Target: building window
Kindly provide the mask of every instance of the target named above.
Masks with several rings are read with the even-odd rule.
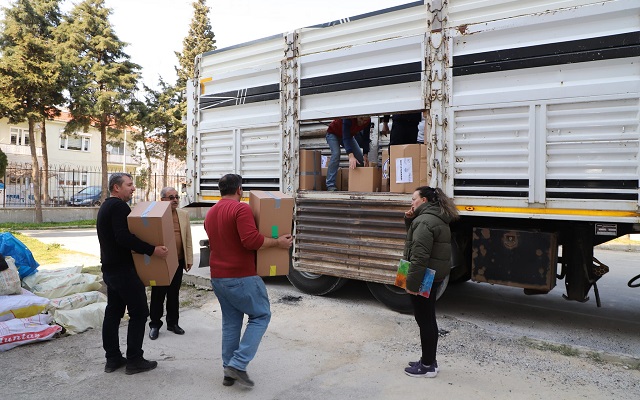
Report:
[[[90,137],[86,136],[75,135],[71,136],[66,135],[62,135],[60,138],[60,149],[69,150],[89,152],[90,148]]]
[[[12,127],[10,130],[10,142],[12,145],[16,145],[29,146],[29,135],[27,129],[16,128]]]

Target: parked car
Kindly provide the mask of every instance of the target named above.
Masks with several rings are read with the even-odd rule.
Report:
[[[100,198],[101,200],[102,191],[100,186],[89,186],[81,190],[71,197],[68,203],[69,206],[97,206],[101,203]]]

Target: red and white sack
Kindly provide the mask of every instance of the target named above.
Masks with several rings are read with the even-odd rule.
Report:
[[[49,325],[53,319],[51,315],[44,314],[40,314],[35,316],[27,318],[17,318],[2,322],[0,322],[0,352],[5,351],[24,344],[52,339],[54,335],[62,330],[62,327],[55,325]]]

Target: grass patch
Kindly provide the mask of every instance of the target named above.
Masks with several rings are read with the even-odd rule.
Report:
[[[576,357],[580,355],[580,351],[569,346],[565,345],[558,345],[545,342],[537,341],[532,340],[527,338],[523,338],[524,343],[528,346],[539,350],[546,351],[556,352],[565,356]]]
[[[74,252],[69,250],[63,249],[59,243],[46,244],[34,238],[29,237],[16,232],[11,233],[26,246],[31,252],[36,261],[40,264],[43,265],[59,263],[61,261],[61,257],[65,255],[74,254]]]
[[[32,223],[13,223],[15,222],[0,223],[0,230],[16,231],[17,230],[28,230],[43,229],[54,228],[77,227],[95,227],[96,223],[95,219],[91,220],[84,220],[65,222],[54,222]]]
[[[101,276],[102,275],[101,268],[100,266],[90,266],[86,267],[83,267],[82,272],[83,273],[87,273],[89,274]]]
[[[596,352],[588,352],[586,357],[598,363],[602,363],[604,362],[604,358],[603,360],[602,355]]]

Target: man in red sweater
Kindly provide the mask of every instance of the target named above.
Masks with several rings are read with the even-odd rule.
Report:
[[[222,357],[224,373],[223,385],[230,386],[236,381],[246,386],[253,387],[254,383],[248,376],[246,370],[248,364],[254,357],[271,318],[270,305],[266,288],[263,281],[256,273],[256,250],[271,247],[291,248],[292,236],[288,234],[275,239],[263,236],[258,230],[251,210],[248,204],[241,202],[242,194],[242,176],[235,174],[227,174],[220,179],[219,184],[221,198],[207,213],[204,223],[210,246],[210,266],[212,287],[221,307],[222,315]],[[245,313],[249,318],[244,334],[241,333]]]

